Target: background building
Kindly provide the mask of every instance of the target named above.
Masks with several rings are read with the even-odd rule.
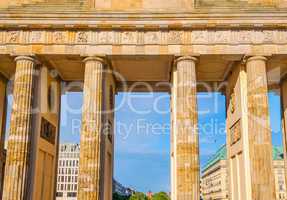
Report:
[[[80,146],[79,144],[60,144],[59,153],[58,165],[57,178],[57,185],[56,200],[77,200],[78,178],[78,173]],[[113,192],[123,196],[128,196],[133,194],[134,190],[130,188],[124,186],[115,180],[113,180]]]
[[[76,200],[77,198],[78,180],[78,174],[79,158],[80,148],[79,144],[61,144],[59,150],[58,170],[57,181],[57,185],[56,200]]]
[[[136,192],[132,189],[124,186],[120,183],[113,179],[113,193],[116,193],[122,196],[129,196],[133,194],[134,193]]]
[[[226,146],[224,145],[211,157],[203,168],[201,178],[201,195],[204,200],[228,200],[228,178],[226,157]],[[286,192],[285,173],[284,169],[283,150],[281,147],[273,147],[273,167],[275,176],[276,196],[276,200],[287,200]]]

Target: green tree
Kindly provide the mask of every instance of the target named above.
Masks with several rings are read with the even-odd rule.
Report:
[[[132,195],[129,199],[130,200],[148,200],[145,194],[144,193],[136,192],[136,193]]]
[[[158,193],[157,193],[152,196],[152,200],[170,200],[170,197],[164,192],[160,192]]]
[[[128,200],[129,198],[129,196],[122,196],[117,193],[114,193],[113,196],[113,200]]]

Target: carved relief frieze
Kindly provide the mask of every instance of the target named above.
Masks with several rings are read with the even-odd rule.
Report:
[[[89,32],[85,31],[79,31],[81,32],[77,32],[77,37],[76,35],[77,40],[76,38],[76,43],[84,44],[88,43],[89,36]]]
[[[66,37],[65,32],[61,31],[55,31],[53,34],[53,43],[65,43],[65,41]]]
[[[209,31],[209,38],[208,38],[210,42],[219,43],[225,43],[231,40],[231,31]]]
[[[144,33],[144,44],[159,44],[161,39],[161,36],[160,32],[155,31],[152,31]]]
[[[184,32],[182,31],[170,31],[168,35],[168,43],[171,44],[182,44],[183,40],[183,38]]]
[[[121,43],[124,44],[137,44],[137,33],[139,32],[133,31],[124,31],[126,32],[122,32],[121,35]]]
[[[19,31],[0,31],[0,43],[3,44],[60,44],[68,44],[72,45],[81,44],[122,45],[180,45],[184,44],[189,45],[205,45],[228,44],[232,45],[243,44],[287,44],[287,30],[282,30],[277,30],[188,30],[184,31],[180,30],[145,31],[120,31],[108,30],[98,31],[100,30],[90,31],[62,30],[52,31],[39,30],[31,31],[27,30]]]
[[[8,31],[7,34],[7,41],[5,42],[10,43],[19,43],[20,41],[20,33],[22,32],[18,31]]]
[[[208,42],[208,31],[204,30],[203,31],[201,30],[195,30],[197,31],[193,31],[191,35],[191,42],[194,44],[204,44]],[[220,34],[219,32],[218,34]]]
[[[275,42],[277,38],[276,39],[276,35],[274,35],[275,32],[271,30],[266,30],[261,32],[263,32],[263,43],[273,43],[273,39]]]
[[[30,43],[44,43],[45,41],[45,31],[31,31],[30,34]]]
[[[241,120],[238,120],[230,129],[230,141],[231,145],[236,144],[241,138]]]
[[[115,43],[115,38],[114,40],[115,35],[114,32],[110,31],[101,31],[97,32],[97,37],[98,35],[97,39],[95,38],[96,39],[95,42],[101,44],[111,44]]]

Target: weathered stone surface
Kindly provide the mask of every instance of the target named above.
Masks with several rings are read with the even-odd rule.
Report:
[[[175,114],[173,121],[174,130],[173,135],[175,163],[174,166],[175,186],[173,195],[174,200],[192,199],[199,199],[200,194],[199,183],[199,157],[198,134],[197,125],[198,121],[197,117],[196,78],[196,70],[195,66],[196,58],[188,56],[177,59],[176,64],[176,69],[173,86],[174,104],[173,111]]]
[[[71,30],[37,30],[30,31],[16,30],[10,31],[0,30],[0,44],[6,45],[19,44],[44,45],[44,44],[63,45],[96,45],[94,44],[101,45],[238,45],[242,44],[247,45],[277,44],[280,45],[287,44],[287,31],[283,29],[275,29],[271,30],[266,28],[252,28],[254,29],[242,30],[224,30],[216,29],[204,30],[206,29],[198,30],[160,30],[156,31],[146,30],[131,30],[127,31],[123,30],[105,30],[101,31],[93,30],[77,30],[79,31]]]
[[[266,68],[266,64],[267,58],[260,56],[253,56],[248,59],[246,64],[247,78],[247,95],[248,104],[247,102],[248,112],[248,124],[249,146],[250,166],[251,174],[252,196],[252,200],[271,200],[275,199],[275,195],[274,174],[272,168],[272,147],[271,134],[268,104],[268,92]]]
[[[24,6],[30,8],[39,7],[43,9],[47,6],[51,8],[55,8],[60,7],[65,10],[73,8],[74,9],[79,9],[79,8],[71,6],[77,4],[81,9],[88,10],[95,9],[103,11],[107,10],[120,11],[143,11],[141,10],[150,11],[154,10],[158,11],[162,11],[165,9],[170,11],[175,10],[179,10],[183,11],[188,10],[208,8],[227,8],[231,9],[237,8],[241,9],[244,8],[246,9],[254,7],[259,8],[281,7],[285,3],[284,1],[268,0],[188,0],[190,1],[182,0],[171,0],[167,3],[163,0],[124,0],[122,1],[112,0],[57,0],[59,1],[52,0],[1,0],[4,1],[0,3],[0,8],[3,7],[5,8],[10,7],[19,7]]]
[[[0,74],[0,173],[0,180],[3,180],[4,176],[4,168],[6,160],[5,151],[4,149],[5,143],[6,116],[7,106],[6,96],[8,92],[7,91],[6,89],[8,84],[7,85],[8,80]],[[3,188],[3,184],[1,181],[0,186],[0,199],[2,196]]]
[[[80,159],[79,174],[78,197],[79,200],[100,200],[100,184],[101,152],[101,146],[102,108],[102,94],[103,60],[97,57],[89,57],[84,60],[85,64],[85,72],[83,108],[82,120],[81,143]]]
[[[285,171],[285,181],[287,184],[287,80],[285,76],[281,83],[281,98],[282,118],[283,136],[283,151],[284,155]]]
[[[32,108],[33,75],[34,66],[34,62],[33,58],[25,56],[20,56],[15,59],[16,63],[16,71],[15,75],[13,97],[14,97],[11,117],[10,128],[10,132],[8,144],[7,160],[6,161],[5,174],[3,194],[3,200],[27,200],[27,188],[29,187],[28,176],[29,164],[31,136]]]
[[[272,153],[271,134],[269,118],[268,101],[268,91],[266,67],[266,58],[262,56],[252,56],[241,62],[237,62],[233,64],[233,68],[228,78],[228,84],[226,89],[227,103],[227,119],[226,123],[227,129],[227,145],[229,185],[229,195],[231,200],[260,200],[275,199],[275,183],[272,165]]]
[[[228,83],[226,87],[227,116],[226,121],[226,130],[227,134],[226,138],[227,148],[228,181],[229,195],[230,200],[252,200],[251,195],[251,189],[250,166],[250,161],[248,139],[248,125],[247,102],[247,79],[246,75],[245,66],[242,62],[237,62],[239,63],[234,63],[232,70],[229,75],[227,79]]]
[[[224,81],[233,62],[238,61],[245,55],[266,55],[281,56],[287,54],[287,20],[285,10],[277,7],[286,7],[286,1],[262,0],[237,1],[233,0],[189,0],[152,0],[4,0],[0,1],[0,60],[7,59],[0,66],[1,72],[8,77],[13,75],[13,66],[6,67],[11,55],[35,54],[58,70],[63,81],[83,81],[81,56],[106,55],[113,64],[115,58],[126,57],[119,71],[128,71],[130,80],[170,81],[170,76],[157,76],[161,74],[169,74],[171,63],[167,61],[175,56],[190,55],[197,55],[201,57],[197,71],[194,57],[183,57],[177,60],[174,81],[173,98],[172,177],[172,200],[199,200],[199,171],[196,94],[196,72],[198,80],[219,82]],[[237,95],[230,101],[234,108],[232,112],[241,117],[228,121],[228,145],[234,146],[232,179],[245,186],[233,193],[240,200],[269,200],[273,199],[272,186],[272,178],[265,174],[270,174],[269,161],[269,151],[270,141],[267,137],[270,131],[261,128],[265,126],[269,128],[266,91],[267,92],[266,80],[258,84],[252,79],[267,72],[260,71],[263,67],[262,61],[255,64],[253,59],[247,61],[247,67],[253,76],[248,78],[248,88],[245,66],[241,66],[239,83],[243,85],[236,91]],[[83,120],[82,124],[79,199],[109,199],[112,173],[112,143],[108,145],[110,156],[104,160],[100,150],[106,148],[101,145],[101,124],[104,120],[100,113],[107,101],[102,98],[102,76],[103,64],[101,58],[86,58]],[[8,153],[9,159],[5,200],[23,199],[23,189],[19,185],[26,185],[22,182],[28,145],[17,141],[27,138],[30,117],[14,112],[12,116],[11,134]],[[167,68],[158,71],[158,64],[152,73],[147,73],[148,65],[133,69],[133,62],[126,68],[126,61],[144,59],[158,55],[157,61]],[[19,85],[20,91],[13,95],[24,95],[18,101],[28,110],[26,103],[31,99],[30,91],[24,93]],[[18,60],[19,66],[26,65],[32,67],[32,62]],[[107,167],[101,171],[103,159]],[[101,182],[101,175],[110,181]],[[22,163],[19,169],[12,168]],[[21,176],[19,183],[14,180]],[[243,147],[238,151],[239,143]],[[14,122],[20,118],[21,123]],[[242,164],[235,167],[236,162]],[[113,89],[118,90],[116,84]],[[256,124],[250,121],[255,119]],[[261,164],[265,167],[259,168]],[[137,70],[141,71],[136,75]]]

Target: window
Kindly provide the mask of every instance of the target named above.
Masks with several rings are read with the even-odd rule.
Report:
[[[56,197],[63,197],[63,193],[61,192],[56,192]]]
[[[77,195],[77,193],[75,192],[68,192],[67,195],[67,197],[76,197]]]

